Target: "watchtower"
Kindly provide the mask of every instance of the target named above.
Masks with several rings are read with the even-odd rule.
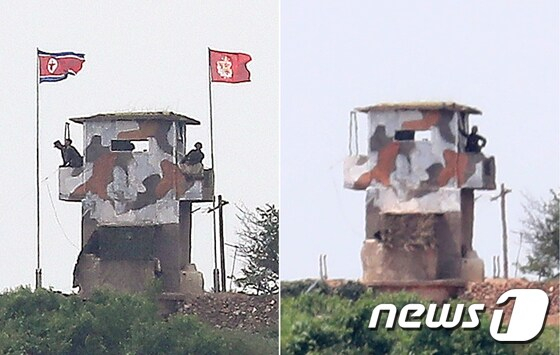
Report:
[[[185,293],[200,293],[203,288],[202,276],[191,261],[191,227],[193,203],[213,201],[213,174],[209,168],[196,175],[184,175],[177,164],[186,153],[188,139],[187,126],[200,124],[198,120],[170,112],[142,112],[140,113],[100,114],[89,117],[73,118],[69,120],[83,125],[84,165],[79,168],[63,167],[59,168],[59,199],[66,201],[80,201],[82,205],[82,247],[74,271],[74,287],[80,287],[80,294],[89,295],[95,288],[104,287],[133,292],[144,290],[153,279],[161,278],[164,292]]]
[[[345,187],[354,190],[366,190],[366,236],[361,255],[363,270],[362,281],[367,284],[387,282],[409,282],[442,280],[477,281],[484,278],[484,266],[473,249],[474,189],[490,190],[495,189],[495,166],[493,157],[486,158],[481,152],[467,152],[465,133],[469,132],[469,116],[482,113],[474,108],[450,102],[420,102],[414,103],[380,104],[372,106],[356,108],[355,112],[367,113],[369,126],[368,155],[356,155],[346,159],[344,169]]]

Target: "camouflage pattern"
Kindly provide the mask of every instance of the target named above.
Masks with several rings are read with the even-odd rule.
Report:
[[[178,164],[194,142],[187,143],[186,126],[200,123],[185,116],[169,113],[156,112],[152,113],[103,114],[90,117],[70,119],[75,122],[83,124],[84,166],[79,168],[59,168],[59,197],[62,201],[82,201],[82,247],[74,271],[74,286],[80,287],[80,294],[87,296],[100,287],[135,292],[142,290],[155,278],[162,278],[164,292],[202,292],[202,276],[191,262],[191,226],[193,202],[212,201],[213,191],[213,174],[211,169],[206,169],[202,174],[184,175],[179,168]],[[131,143],[144,148],[132,150]]]
[[[146,119],[145,115],[124,114],[106,116],[87,118],[74,120],[84,124],[84,166],[80,168],[61,168],[59,175],[59,195],[61,200],[82,201],[83,215],[88,215],[100,225],[148,225],[174,223],[179,223],[179,201],[210,201],[213,194],[212,173],[208,170],[200,176],[186,176],[179,170],[178,163],[186,153],[186,122],[179,120],[183,116],[171,115]],[[149,147],[148,152],[112,151],[110,143],[114,140],[147,140]],[[189,124],[197,124],[197,121],[191,120]]]
[[[467,114],[463,112],[454,112],[447,109],[435,110],[389,110],[377,111],[373,109],[368,112],[370,127],[368,156],[354,156],[347,159],[344,167],[345,187],[357,190],[367,190],[367,201],[374,201],[385,212],[412,212],[416,211],[433,212],[460,211],[460,188],[480,189],[495,189],[495,170],[493,157],[487,158],[481,153],[464,153],[465,139],[459,132],[459,121],[467,122]],[[432,141],[403,141],[395,140],[395,133],[402,130],[418,131],[430,131]]]
[[[479,114],[478,110],[453,103],[436,103],[384,104],[356,109],[369,115],[368,155],[349,156],[344,163],[344,184],[347,189],[366,190],[366,236],[361,254],[363,270],[362,281],[369,284],[380,282],[426,281],[441,279],[458,279],[476,281],[483,277],[483,273],[471,271],[472,260],[478,260],[472,245],[472,227],[474,215],[474,189],[495,189],[495,166],[493,157],[486,158],[483,153],[465,153],[466,138],[459,131],[470,132],[468,125],[469,114]]]

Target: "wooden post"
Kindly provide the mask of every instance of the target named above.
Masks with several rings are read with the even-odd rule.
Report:
[[[220,281],[219,283],[220,277],[220,273],[219,269],[215,268],[213,271],[213,276],[214,292],[220,292]]]
[[[219,225],[220,247],[220,255],[221,289],[222,292],[226,292],[226,282],[225,249],[224,235],[223,224],[223,206],[224,204],[222,199],[222,195],[218,195],[218,207]]]
[[[493,263],[493,278],[499,278],[500,276],[500,257],[498,256],[494,256],[492,257]]]
[[[515,265],[515,269],[514,278],[516,278],[519,267],[519,260],[522,247],[523,239],[523,233],[519,232],[519,246],[516,259]]]
[[[508,237],[507,233],[506,212],[506,203],[505,198],[506,194],[511,192],[511,189],[506,189],[502,182],[499,195],[491,198],[491,201],[498,200],[496,199],[500,198],[501,211],[502,233],[503,255],[503,274],[505,279],[509,278],[508,277]]]
[[[216,198],[217,197],[213,196],[212,201],[212,207],[211,211],[213,215],[213,238],[214,244],[213,242],[214,259],[213,280],[214,292],[220,292],[220,271],[218,268],[218,254],[217,256],[218,243],[216,229]]]

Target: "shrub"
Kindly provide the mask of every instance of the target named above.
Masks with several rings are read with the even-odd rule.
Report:
[[[398,309],[409,303],[423,303],[426,307],[429,303],[413,293],[383,293],[375,296],[370,292],[364,292],[353,302],[354,293],[345,291],[334,295],[328,295],[316,293],[282,298],[281,346],[282,354],[385,354],[393,355],[408,354],[428,355],[443,354],[493,354],[497,355],[530,354],[558,354],[558,329],[545,329],[544,333],[536,341],[529,344],[513,345],[496,342],[490,335],[489,330],[490,321],[488,315],[481,315],[481,325],[476,329],[430,329],[424,326],[417,330],[403,329],[397,326],[391,331],[382,326],[375,330],[368,328],[372,310],[378,305],[384,303],[395,304]],[[387,315],[383,313],[379,323],[385,325]],[[452,302],[452,307],[456,306],[458,302]],[[340,295],[350,294],[349,298]]]
[[[334,290],[334,294],[335,294],[343,298],[346,298],[354,301],[360,298],[367,290],[366,286],[359,282],[354,281],[350,281],[338,287]]]
[[[289,281],[281,281],[281,297],[296,297],[304,294],[309,291],[310,292],[324,294],[330,294],[332,291],[330,287],[323,281],[314,279],[305,279],[307,280]]]
[[[258,354],[277,353],[277,341],[256,335],[212,328],[190,316],[176,315],[166,320],[159,317],[157,313],[157,305],[150,296],[120,294],[108,291],[97,291],[89,300],[84,301],[75,295],[65,296],[52,291],[40,290],[33,292],[26,288],[22,288],[0,295],[0,354],[180,354]]]

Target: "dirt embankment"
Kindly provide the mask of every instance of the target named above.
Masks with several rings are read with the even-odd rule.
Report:
[[[260,333],[272,331],[278,327],[278,306],[279,300],[278,295],[257,296],[233,293],[208,293],[186,301],[179,307],[179,313],[196,315],[202,321],[207,323],[217,328],[223,328],[243,330],[253,333]]]
[[[466,292],[459,298],[474,302],[486,304],[486,312],[490,313],[497,308],[496,302],[500,295],[510,289],[521,288],[536,288],[541,289],[547,293],[550,302],[548,311],[547,324],[552,325],[559,325],[559,285],[558,281],[540,282],[524,280],[524,279],[488,279],[484,282],[470,284]],[[515,302],[510,302],[504,308],[506,322],[511,315],[511,313]]]

